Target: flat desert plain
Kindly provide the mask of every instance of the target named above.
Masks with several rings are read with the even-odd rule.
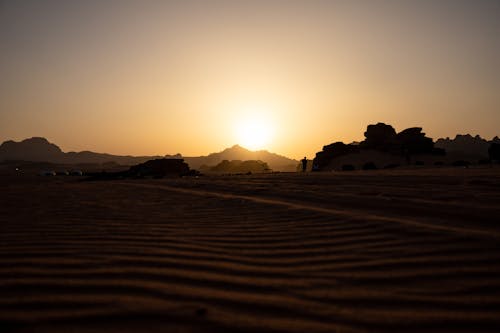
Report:
[[[485,168],[224,176],[83,182],[71,177],[0,176],[0,330],[7,332],[394,332],[500,332],[500,168]]]

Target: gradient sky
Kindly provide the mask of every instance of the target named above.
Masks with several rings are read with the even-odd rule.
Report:
[[[140,155],[181,153],[187,156],[207,154],[238,143],[238,130],[249,117],[275,128],[273,139],[263,148],[295,158],[310,157],[330,142],[362,140],[366,125],[380,121],[391,124],[398,130],[419,125],[432,138],[452,136],[458,133],[480,134],[489,139],[500,132],[500,1],[462,0],[272,1],[44,1],[0,1],[0,141],[42,136],[57,144],[65,151],[93,150],[99,152]]]

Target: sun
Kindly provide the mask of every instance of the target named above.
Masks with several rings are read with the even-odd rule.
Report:
[[[274,129],[270,120],[265,118],[264,116],[251,116],[240,120],[236,126],[236,134],[238,143],[247,148],[252,150],[261,149],[267,146],[272,140],[274,132]]]

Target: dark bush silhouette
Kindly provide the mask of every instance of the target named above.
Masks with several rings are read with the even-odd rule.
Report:
[[[355,169],[354,165],[350,164],[344,164],[343,166],[342,164],[341,170],[344,171],[354,171]]]
[[[421,161],[415,161],[415,165],[417,166],[421,166],[425,165],[425,162]]]
[[[437,161],[435,162],[434,163],[435,166],[440,166],[444,165],[444,162],[440,161]]]
[[[377,168],[374,162],[368,162],[364,164],[363,163],[362,169],[365,170],[377,170]]]
[[[491,161],[500,162],[500,143],[492,143],[489,148],[488,151],[489,157]]]

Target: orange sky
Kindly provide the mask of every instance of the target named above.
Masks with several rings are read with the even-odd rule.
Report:
[[[362,140],[366,125],[380,121],[392,124],[397,130],[420,125],[428,135],[435,138],[463,133],[480,134],[488,139],[499,134],[500,110],[500,1],[474,1],[450,0],[426,1],[209,1],[202,1],[14,1],[0,3],[0,140],[19,140],[33,136],[42,136],[57,144],[65,151],[89,150],[119,154],[145,155],[182,153],[187,156],[208,154],[236,144],[251,145],[250,139],[242,134],[247,121],[262,124],[270,131],[261,147],[293,158],[312,157],[324,145],[336,141]]]

